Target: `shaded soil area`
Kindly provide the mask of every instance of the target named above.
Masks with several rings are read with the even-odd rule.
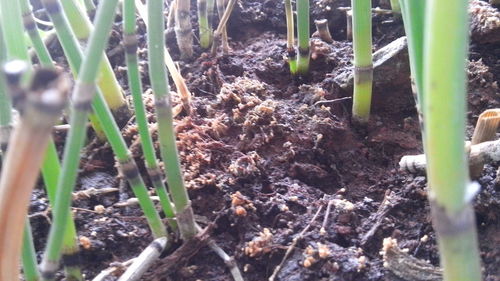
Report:
[[[310,75],[296,79],[290,75],[286,61],[286,34],[282,0],[249,0],[238,3],[229,23],[231,54],[211,57],[196,46],[194,60],[178,62],[193,96],[193,113],[187,117],[183,112],[175,119],[178,142],[184,175],[197,219],[202,226],[214,223],[212,239],[235,259],[246,280],[257,281],[266,280],[283,258],[289,244],[306,226],[310,225],[292,254],[283,264],[277,280],[406,280],[386,269],[380,253],[384,237],[392,237],[413,256],[437,266],[439,261],[435,236],[430,219],[425,177],[410,175],[399,170],[398,163],[402,156],[422,153],[420,129],[411,90],[407,61],[400,60],[402,70],[381,82],[375,82],[370,124],[361,130],[350,123],[351,93],[335,81],[335,77],[352,70],[352,44],[346,39],[345,15],[336,8],[350,5],[350,1],[311,0],[311,19],[328,18],[335,43],[329,44],[313,37]],[[81,256],[87,280],[112,264],[136,257],[153,239],[137,204],[120,204],[134,196],[118,174],[110,147],[96,141],[90,133],[89,143],[85,149],[73,209],[82,250]],[[500,162],[486,165],[480,178],[481,190],[474,202],[485,280],[498,280],[500,264],[499,228],[500,182],[497,172]],[[470,136],[478,116],[485,109],[500,107],[498,83],[500,79],[500,43],[472,40],[469,60],[468,131]],[[184,264],[177,264],[173,273],[162,277],[151,270],[145,280],[232,280],[227,266],[206,246]],[[43,250],[50,223],[47,199],[42,189],[36,189],[30,209],[37,250]],[[374,18],[374,52],[405,34],[402,23],[391,16],[375,13]],[[121,25],[117,22],[107,51],[122,86],[128,93],[121,37]],[[143,163],[134,118],[122,130],[139,165]],[[153,138],[157,139],[152,96],[147,90],[144,96],[149,111]],[[146,49],[140,49],[140,65],[146,90],[149,86]],[[168,40],[167,44],[175,60],[180,59],[175,41]],[[139,20],[140,40],[145,48],[145,25]],[[57,42],[52,45],[54,56],[62,54]],[[63,146],[65,134],[59,131],[56,141]],[[193,28],[197,30],[195,2],[193,2]],[[373,1],[375,6],[389,8],[384,1]],[[175,93],[172,100],[176,105],[180,100]],[[321,207],[317,220],[311,219]]]

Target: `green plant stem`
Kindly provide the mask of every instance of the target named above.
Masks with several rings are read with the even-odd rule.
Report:
[[[26,218],[25,223],[23,237],[22,258],[24,278],[25,281],[38,281],[40,277],[40,274],[37,267],[36,253],[35,249],[33,245],[33,240],[31,228],[30,224],[29,219]]]
[[[354,62],[354,79],[353,102],[353,106],[352,113],[353,121],[362,124],[368,123],[370,113],[372,90],[373,71],[372,58],[372,34],[371,11],[371,0],[352,0],[353,20],[353,40]]]
[[[199,28],[200,46],[203,48],[207,48],[210,46],[212,37],[212,29],[209,25],[207,4],[207,0],[197,0],[198,18]]]
[[[481,272],[474,214],[471,204],[472,196],[466,195],[471,187],[464,145],[466,108],[466,61],[468,49],[468,0],[430,0],[428,3],[425,27],[427,31],[424,38],[424,101],[424,113],[428,183],[430,187],[430,200],[434,226],[436,231],[445,281],[481,281]]]
[[[177,3],[175,13],[175,30],[177,41],[178,46],[181,54],[181,57],[186,59],[192,57],[193,53],[193,35],[191,23],[190,18],[190,1],[186,0],[177,0]],[[163,10],[163,7],[160,9]]]
[[[82,54],[65,18],[60,11],[59,4],[52,0],[42,1],[54,24],[58,33],[64,33],[71,36],[61,36],[61,43],[70,64],[80,71],[74,92],[73,109],[71,113],[71,129],[67,139],[64,153],[63,168],[58,184],[58,193],[54,211],[55,220],[49,234],[49,238],[41,267],[44,280],[52,280],[57,269],[60,256],[61,244],[61,229],[65,228],[67,214],[71,201],[71,193],[75,184],[81,149],[83,145],[85,134],[85,123],[93,101],[93,109],[103,125],[106,135],[119,162],[122,172],[129,182],[138,199],[155,236],[165,236],[166,232],[156,210],[151,202],[134,161],[129,155],[124,140],[99,90],[95,98],[97,71],[114,17],[117,0],[102,1],[95,16],[96,28],[90,38],[85,55],[85,59],[82,63]]]
[[[84,4],[87,12],[87,14],[92,15],[90,14],[95,14],[96,7],[93,1],[94,0],[84,0]]]
[[[66,280],[83,280],[79,263],[79,248],[76,240],[77,234],[75,226],[71,212],[68,216],[68,222],[64,231],[63,246],[62,252],[64,261],[66,274]],[[23,16],[23,20],[25,28],[32,42],[40,61],[41,65],[46,68],[55,69],[50,55],[44,43],[43,42],[36,26],[28,0],[21,0],[20,3]],[[60,163],[55,145],[51,137],[48,144],[47,150],[42,167],[42,174],[48,196],[52,206],[54,205],[57,190],[57,182],[60,172]]]
[[[392,8],[393,16],[396,18],[400,18],[401,16],[401,7],[399,1],[401,0],[390,0],[391,10]],[[421,2],[425,2],[423,1],[418,1]]]
[[[3,28],[4,41],[6,45],[6,54],[9,59],[19,59],[25,61],[29,61],[28,53],[26,48],[19,48],[19,46],[26,46],[23,34],[24,29],[23,28],[22,19],[19,1],[0,0],[0,24]]]
[[[309,0],[297,0],[297,22],[298,44],[297,72],[297,73],[303,75],[307,74],[309,69],[310,53],[309,43],[310,33],[309,7]]]
[[[291,74],[295,75],[297,71],[297,64],[296,60],[297,54],[296,55],[295,45],[294,18],[291,0],[284,0],[286,20],[287,30],[287,52],[289,67]]]
[[[21,0],[19,2],[22,14],[23,21],[24,27],[30,38],[32,44],[35,49],[41,65],[46,66],[52,66],[52,60],[50,55],[38,31],[32,12],[30,5],[28,0]]]
[[[128,105],[125,99],[120,86],[115,76],[112,68],[107,56],[103,53],[99,68],[99,72],[98,85],[103,94],[108,105],[115,116],[128,119],[129,113]],[[83,12],[83,8],[80,3],[75,0],[62,0],[61,4],[73,31],[79,41],[83,44],[87,41],[94,28],[87,15]]]
[[[5,153],[9,139],[11,130],[11,123],[12,119],[11,112],[11,103],[10,99],[7,94],[7,89],[5,85],[5,81],[3,75],[0,75],[0,151],[2,155]],[[6,47],[2,29],[2,24],[0,24],[0,64],[4,63],[7,57]]]
[[[163,64],[164,58],[164,42],[163,37],[157,36],[148,36],[148,52],[150,81],[152,86],[155,97],[155,105],[157,118],[161,155],[164,162],[167,175],[167,180],[175,207],[177,221],[182,237],[187,240],[196,235],[196,230],[193,213],[187,191],[184,185],[176,143],[176,137],[174,132],[171,100],[167,78],[166,68]],[[164,25],[163,12],[162,14],[163,0],[151,0],[147,2],[148,16],[148,34],[162,34]]]
[[[426,1],[422,1],[400,0],[401,8],[405,31],[407,36],[409,57],[410,61],[410,66],[412,78],[412,88],[415,96],[416,104],[420,118],[423,118],[421,114],[421,110],[423,107],[423,80],[422,82],[423,74],[423,58],[424,36],[424,26]]]
[[[148,173],[154,187],[160,199],[160,202],[165,215],[169,220],[171,226],[174,230],[178,227],[175,221],[175,214],[163,180],[163,173],[158,165],[152,139],[148,129],[148,123],[145,108],[142,99],[142,95],[143,89],[138,68],[137,49],[137,38],[135,33],[136,21],[134,0],[125,0],[123,7],[124,29],[124,37],[123,41],[125,51],[127,67],[127,75],[129,83],[129,87],[133,97],[134,106],[136,114],[136,120],[139,130],[143,153],[145,160]]]

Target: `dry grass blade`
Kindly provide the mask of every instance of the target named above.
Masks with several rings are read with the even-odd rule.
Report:
[[[25,94],[24,100],[20,105],[22,109],[22,116],[14,131],[10,141],[11,145],[7,153],[0,181],[0,252],[4,258],[0,262],[0,280],[18,280],[23,228],[31,193],[38,176],[52,128],[65,105],[70,87],[67,78],[51,70],[39,70],[34,76],[31,88]]]

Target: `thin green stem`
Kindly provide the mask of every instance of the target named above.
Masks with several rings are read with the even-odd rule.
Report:
[[[137,38],[135,32],[135,23],[136,21],[134,0],[125,0],[123,7],[124,27],[124,43],[127,67],[127,75],[129,83],[129,87],[132,94],[136,116],[136,121],[138,125],[142,148],[149,176],[156,191],[160,199],[161,206],[173,229],[178,228],[175,219],[175,214],[163,180],[163,175],[161,170],[158,165],[152,139],[148,129],[148,123],[145,108],[142,99],[142,94],[143,90],[138,67],[137,50]]]
[[[291,74],[295,75],[297,71],[297,63],[296,58],[297,56],[295,48],[295,43],[294,18],[291,0],[284,0],[286,20],[287,30],[287,52],[289,67]]]
[[[37,265],[36,252],[33,243],[33,238],[30,224],[29,219],[26,219],[25,224],[23,236],[22,259],[24,277],[25,281],[38,281],[40,277],[40,274],[38,270]]]
[[[424,34],[424,25],[426,1],[400,0],[401,11],[402,13],[405,31],[407,35],[409,57],[410,61],[410,66],[412,77],[412,81],[413,91],[415,95],[417,108],[420,114],[423,106],[423,62]]]
[[[371,11],[371,0],[352,0],[353,20],[353,40],[354,62],[354,79],[353,102],[352,116],[354,122],[363,124],[368,122],[370,113],[372,90],[373,71],[372,58],[372,34]]]
[[[298,44],[297,72],[297,73],[303,75],[307,74],[309,69],[310,53],[309,43],[310,33],[309,7],[309,0],[297,0],[297,22]]]
[[[175,206],[176,214],[180,232],[184,239],[189,239],[195,235],[196,231],[193,213],[187,191],[184,185],[176,143],[176,137],[174,132],[171,99],[167,78],[166,68],[163,64],[164,58],[164,44],[163,36],[148,36],[148,48],[149,70],[151,83],[155,97],[155,105],[157,116],[161,155],[165,165],[165,169],[167,173],[167,181]],[[151,0],[147,2],[148,14],[148,34],[163,34],[164,21],[162,11],[163,1],[159,0]]]
[[[90,15],[95,13],[96,7],[93,1],[94,0],[84,0],[84,4],[88,15],[89,14]]]
[[[428,183],[430,187],[429,197],[434,225],[436,231],[445,281],[481,281],[481,271],[474,214],[471,204],[472,196],[466,194],[472,192],[473,187],[470,181],[466,154],[464,146],[466,114],[466,86],[467,76],[465,71],[468,48],[468,0],[429,0],[425,24],[427,32],[424,37],[423,75],[424,93],[424,113]]]
[[[202,48],[206,48],[210,47],[211,42],[212,38],[212,29],[209,23],[208,15],[207,0],[197,0],[198,17],[199,29],[200,45]]]
[[[25,28],[35,49],[41,65],[47,67],[52,67],[52,59],[38,31],[36,23],[32,13],[32,11],[28,0],[21,0],[19,2],[22,14],[23,22]]]
[[[395,18],[401,18],[401,7],[399,1],[400,0],[390,0],[391,9]],[[421,2],[425,2],[423,1],[418,1]]]

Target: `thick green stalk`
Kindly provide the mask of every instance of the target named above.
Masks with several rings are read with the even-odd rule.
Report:
[[[207,48],[210,46],[212,37],[212,28],[210,27],[208,17],[207,0],[197,0],[198,18],[199,28],[200,46],[203,48]]]
[[[372,90],[373,71],[372,58],[372,34],[371,11],[371,0],[352,0],[353,20],[353,40],[354,62],[354,79],[353,102],[352,116],[354,122],[363,124],[368,122],[370,113]]]
[[[99,72],[98,85],[102,92],[110,109],[116,116],[125,115],[126,120],[129,113],[128,105],[123,95],[122,90],[114,74],[113,70],[109,61],[105,54],[103,54],[99,68]],[[80,3],[75,0],[60,0],[61,4],[73,31],[79,41],[83,44],[87,41],[94,27],[85,13]]]
[[[292,7],[291,0],[284,0],[286,20],[287,30],[287,51],[289,67],[291,74],[295,75],[297,71],[297,64],[296,59],[297,55],[296,53],[295,46],[294,17]]]
[[[297,0],[297,22],[298,44],[297,72],[297,73],[303,75],[307,74],[309,69],[310,53],[309,43],[310,33],[309,10],[309,0]]]
[[[163,36],[148,36],[148,52],[150,81],[152,86],[155,97],[155,106],[157,115],[158,131],[160,143],[161,155],[165,165],[165,169],[167,173],[167,181],[175,206],[177,221],[181,234],[184,239],[189,239],[195,235],[196,231],[193,213],[187,191],[184,185],[176,143],[176,138],[174,130],[171,102],[171,98],[168,85],[166,69],[163,64],[164,58],[164,44]],[[163,34],[164,21],[162,12],[163,0],[151,0],[147,2],[148,14],[148,20],[149,24],[148,29],[148,34]]]
[[[64,231],[63,246],[62,250],[67,280],[83,280],[79,264],[79,248],[76,240],[77,236],[76,228],[71,214],[69,214],[66,228]],[[28,0],[20,0],[23,17],[23,22],[26,30],[33,44],[42,66],[51,69],[55,68],[48,50],[43,42],[36,26]],[[51,205],[54,206],[58,179],[60,172],[60,164],[56,148],[52,139],[50,139],[48,145],[47,150],[42,167],[42,174]]]
[[[481,271],[475,224],[474,212],[471,205],[473,186],[470,182],[466,153],[464,148],[466,113],[466,86],[467,76],[465,71],[468,48],[468,0],[429,0],[427,8],[427,13],[425,25],[427,31],[424,38],[424,107],[424,113],[428,183],[430,187],[430,200],[434,226],[436,231],[445,281],[481,281]]]
[[[20,7],[19,1],[0,0],[0,24],[3,28],[3,34],[7,52],[7,57],[10,59],[19,59],[25,61],[29,61],[28,53],[26,48],[19,48],[19,46],[26,46],[24,38],[26,37],[20,35],[24,32]]]
[[[137,50],[137,38],[135,32],[136,25],[135,8],[134,0],[125,0],[123,7],[124,29],[123,41],[125,52],[127,67],[127,74],[130,90],[132,94],[136,116],[136,120],[139,130],[143,153],[149,175],[156,192],[160,198],[160,202],[164,212],[174,230],[177,226],[175,220],[175,214],[163,180],[163,174],[158,165],[152,139],[149,131],[145,108],[142,99],[142,94],[143,90],[138,67]]]
[[[31,228],[30,224],[29,219],[26,219],[25,224],[23,236],[22,258],[24,278],[25,281],[38,281],[40,277],[40,274],[37,267],[36,252],[33,244],[33,240]]]
[[[97,90],[97,96],[93,98],[96,86],[97,71],[114,17],[114,12],[118,0],[102,1],[98,8],[95,21],[97,27],[91,36],[85,54],[85,59],[82,63],[82,54],[74,37],[70,36],[67,41],[61,41],[64,50],[76,50],[72,53],[65,52],[70,64],[80,71],[74,92],[73,109],[71,115],[71,129],[67,139],[64,153],[63,168],[59,182],[57,199],[54,210],[55,219],[49,235],[46,251],[41,266],[43,280],[52,280],[57,269],[61,250],[62,230],[67,222],[66,218],[71,202],[71,192],[76,181],[77,171],[81,149],[83,145],[85,134],[85,123],[93,101],[94,109],[101,122],[115,154],[120,162],[122,171],[131,185],[134,192],[141,188],[141,193],[137,195],[155,236],[164,236],[166,232],[154,207],[148,196],[133,159],[129,157],[127,148],[118,128],[100,92]],[[59,4],[53,0],[44,0],[43,3],[54,23],[57,31],[69,30],[68,23],[61,13]],[[144,193],[148,199],[144,201]],[[54,18],[60,18],[56,22]]]
[[[175,31],[178,45],[182,58],[188,58],[192,57],[193,53],[193,35],[191,23],[190,18],[190,0],[177,0],[177,4],[175,12],[176,19],[175,24]],[[160,9],[163,11],[163,5]]]

